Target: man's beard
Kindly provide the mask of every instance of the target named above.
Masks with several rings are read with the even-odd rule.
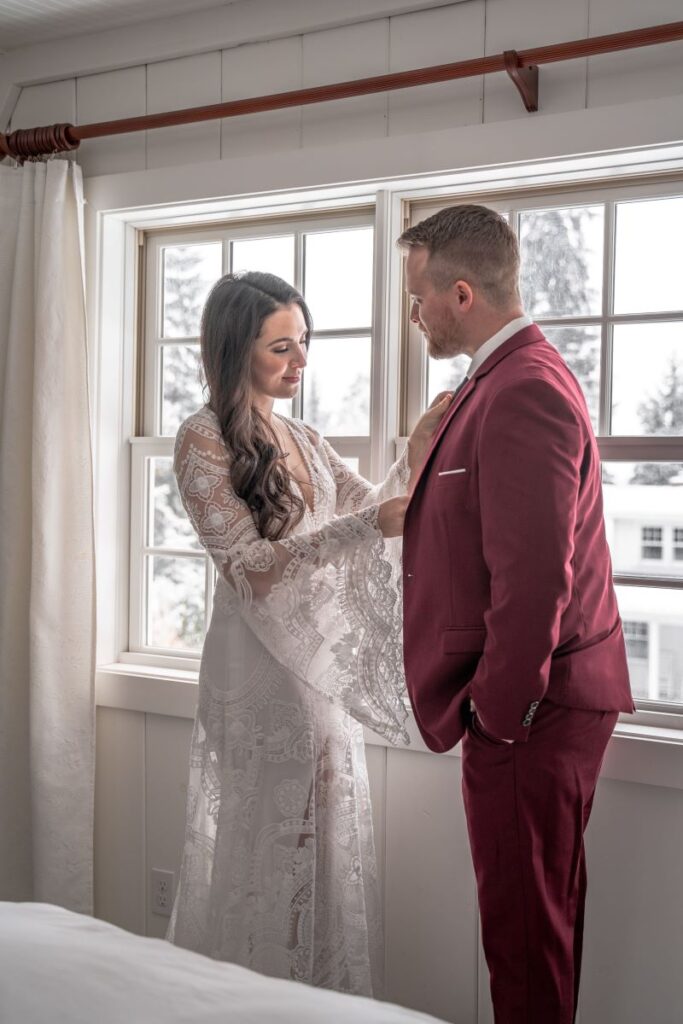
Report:
[[[428,352],[430,357],[437,360],[452,358],[462,352],[460,333],[457,323],[452,319],[449,323],[444,322],[435,327],[427,334]]]

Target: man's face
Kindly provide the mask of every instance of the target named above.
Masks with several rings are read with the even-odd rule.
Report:
[[[457,313],[458,308],[454,288],[439,291],[435,288],[426,271],[429,258],[428,250],[421,246],[413,246],[408,251],[405,265],[407,290],[410,297],[410,320],[416,324],[427,340],[429,356],[436,359],[451,358],[463,352],[463,332]]]

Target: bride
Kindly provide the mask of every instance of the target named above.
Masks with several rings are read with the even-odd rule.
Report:
[[[350,471],[330,445],[305,423],[273,413],[273,401],[295,396],[307,361],[312,323],[302,295],[275,275],[254,272],[222,277],[210,292],[202,317],[201,352],[210,401],[181,424],[175,444],[174,467],[183,504],[218,573],[212,615],[201,658],[198,707],[191,745],[186,834],[179,884],[168,936],[176,944],[271,975],[364,995],[381,994],[381,923],[362,722],[394,743],[407,740],[401,644],[400,540],[410,478],[425,456],[432,435],[446,409],[448,394],[439,396],[417,424],[405,452],[378,487]]]

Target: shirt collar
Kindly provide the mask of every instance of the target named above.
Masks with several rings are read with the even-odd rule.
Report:
[[[510,321],[493,336],[483,343],[473,356],[469,367],[466,376],[471,379],[473,375],[490,355],[507,340],[526,327],[530,326],[533,322],[531,317],[524,315]]]

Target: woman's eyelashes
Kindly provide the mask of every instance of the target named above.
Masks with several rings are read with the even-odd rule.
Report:
[[[272,351],[278,354],[283,354],[287,352],[290,346],[283,347],[285,348],[272,349]],[[306,350],[308,346],[307,341],[304,337],[299,343],[299,347],[303,346]]]

